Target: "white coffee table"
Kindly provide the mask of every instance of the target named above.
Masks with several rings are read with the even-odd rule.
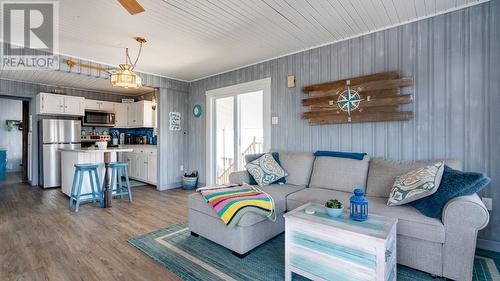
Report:
[[[292,272],[296,273],[313,280],[396,280],[396,231],[397,219],[390,218],[369,213],[368,220],[361,222],[354,221],[349,218],[349,210],[345,210],[342,216],[338,218],[332,218],[327,215],[324,206],[316,203],[308,203],[284,215],[285,219],[285,260],[286,280],[291,280]],[[305,213],[306,208],[314,208],[315,214],[310,215]]]

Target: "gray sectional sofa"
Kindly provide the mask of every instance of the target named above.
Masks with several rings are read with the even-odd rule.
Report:
[[[286,184],[276,184],[260,188],[274,198],[277,215],[277,220],[273,221],[251,213],[243,216],[235,228],[226,227],[204,200],[199,193],[191,194],[189,201],[189,227],[194,235],[200,235],[231,250],[236,254],[242,255],[284,231],[284,223],[283,214],[308,202],[324,203],[327,199],[336,198],[348,207],[352,190],[357,187],[364,188],[369,202],[369,212],[391,217],[398,218],[398,263],[416,269],[455,280],[471,280],[477,233],[489,223],[489,213],[477,195],[458,197],[447,203],[443,211],[441,219],[435,219],[424,216],[419,211],[408,205],[390,207],[385,204],[395,177],[417,168],[436,161],[398,161],[379,159],[371,159],[367,156],[360,160],[331,157],[316,157],[311,153],[296,153],[280,152],[280,162],[289,175],[286,179]],[[232,183],[248,183],[248,174],[245,170],[231,174],[230,179]],[[460,162],[451,160],[445,160],[446,164],[456,169],[461,169]]]

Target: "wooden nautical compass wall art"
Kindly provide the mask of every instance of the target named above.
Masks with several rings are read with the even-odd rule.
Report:
[[[390,71],[381,73],[307,86],[301,90],[311,97],[302,100],[302,104],[309,107],[310,110],[303,113],[302,118],[308,119],[311,125],[350,123],[381,121],[387,121],[408,120],[413,118],[413,111],[401,111],[400,104],[408,104],[413,102],[413,98],[412,94],[400,94],[400,87],[413,86],[413,77],[400,77],[399,71]]]

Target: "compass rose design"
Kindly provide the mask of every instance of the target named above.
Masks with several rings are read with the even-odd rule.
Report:
[[[350,88],[350,82],[348,79],[346,82],[346,89],[340,93],[337,102],[338,107],[343,111],[347,112],[349,116],[349,123],[350,121],[351,112],[352,112],[359,109],[359,106],[360,102],[364,100],[358,92]]]

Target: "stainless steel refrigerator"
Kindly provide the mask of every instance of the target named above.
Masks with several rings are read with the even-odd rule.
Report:
[[[39,133],[41,145],[40,158],[40,185],[44,188],[58,187],[61,186],[61,154],[59,150],[61,148],[67,148],[74,149],[81,148],[81,121],[76,120],[44,119],[39,121]]]

